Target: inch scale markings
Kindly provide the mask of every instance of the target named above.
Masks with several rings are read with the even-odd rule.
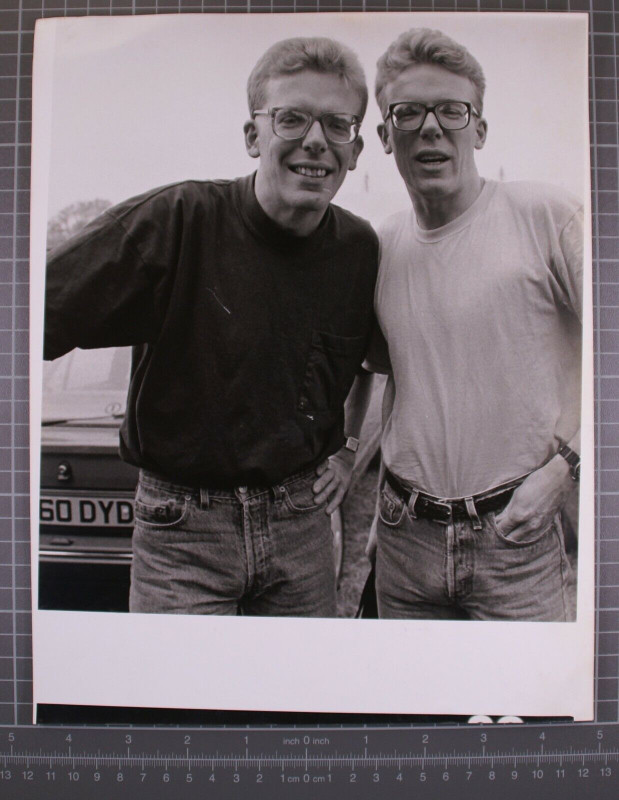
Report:
[[[489,752],[484,749],[483,753],[423,754],[397,754],[390,756],[368,752],[338,756],[325,754],[298,756],[294,754],[271,756],[262,753],[258,755],[231,753],[226,755],[196,754],[177,754],[155,755],[146,753],[124,754],[114,752],[96,755],[89,753],[51,754],[27,751],[6,753],[1,756],[5,768],[11,766],[70,766],[74,769],[78,766],[92,766],[98,769],[100,765],[141,766],[161,767],[165,769],[193,765],[200,768],[260,768],[264,766],[272,768],[285,766],[308,769],[310,765],[314,767],[358,767],[369,768],[373,766],[401,767],[452,766],[528,764],[557,764],[562,767],[565,762],[574,764],[619,762],[619,750],[556,751],[535,753]]]
[[[376,797],[376,782],[388,797],[412,796],[440,800],[444,797],[493,799],[500,786],[502,800],[521,797],[523,793],[532,798],[543,788],[545,797],[564,797],[577,781],[585,792],[599,800],[617,797],[619,770],[619,726],[555,725],[540,726],[379,729],[169,729],[100,729],[22,728],[0,733],[0,795],[4,799],[46,796],[25,793],[24,784],[49,788],[64,798],[130,797],[134,800],[148,800],[154,795],[174,799],[194,796],[199,787],[215,796],[229,796],[236,783],[244,796],[274,800],[294,789],[301,796],[305,787],[312,799],[348,796],[354,782],[355,797]]]

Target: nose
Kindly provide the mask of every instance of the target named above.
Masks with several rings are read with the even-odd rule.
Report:
[[[314,120],[310,128],[303,139],[303,148],[312,151],[325,151],[329,147],[321,124],[319,120]]]
[[[420,130],[420,135],[428,137],[434,137],[442,135],[442,129],[439,124],[434,111],[428,111],[423,124]]]

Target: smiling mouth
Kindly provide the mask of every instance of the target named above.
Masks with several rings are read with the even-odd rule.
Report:
[[[425,165],[439,165],[445,163],[449,160],[447,156],[442,154],[436,153],[438,154],[424,154],[417,157],[417,161]]]
[[[316,178],[322,178],[326,177],[328,173],[326,169],[322,168],[317,168],[302,166],[293,166],[289,168],[296,174],[301,175],[305,177]]]

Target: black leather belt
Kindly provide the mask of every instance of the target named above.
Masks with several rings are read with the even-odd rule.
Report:
[[[418,494],[413,506],[409,511],[416,517],[421,517],[447,524],[454,520],[470,519],[471,515],[467,505],[467,501],[472,501],[475,512],[480,515],[501,509],[508,503],[516,487],[522,483],[523,478],[484,493],[467,498],[457,499],[446,501],[439,500],[423,493]],[[385,480],[404,502],[408,505],[413,492],[402,485],[399,481],[390,471],[385,469]]]

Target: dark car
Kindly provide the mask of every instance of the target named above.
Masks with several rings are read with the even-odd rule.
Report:
[[[40,520],[39,608],[127,611],[133,523],[133,499],[137,477],[137,469],[121,461],[118,454],[118,430],[124,411],[130,364],[130,348],[86,351],[75,350],[58,360],[44,364],[42,422]]]
[[[39,565],[39,608],[64,610],[127,611],[133,523],[133,502],[138,470],[120,460],[118,452],[118,429],[124,413],[130,369],[130,348],[113,348],[102,350],[75,350],[53,362],[44,364],[42,418]],[[332,517],[336,565],[339,574],[342,562],[342,522],[339,510]]]

